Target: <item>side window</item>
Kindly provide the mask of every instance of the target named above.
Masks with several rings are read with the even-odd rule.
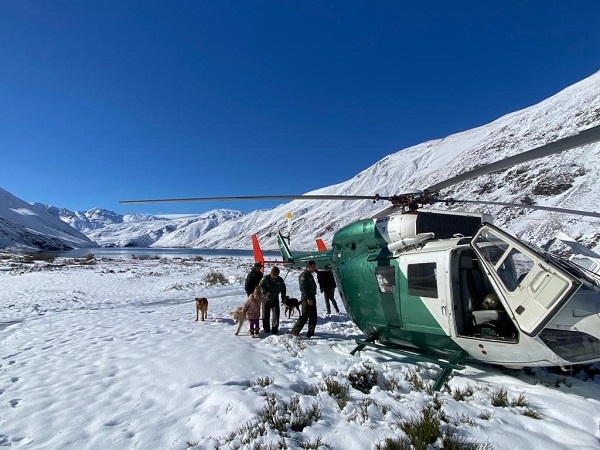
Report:
[[[408,284],[408,292],[410,295],[423,297],[438,298],[437,279],[436,273],[437,269],[436,263],[423,263],[419,264],[409,264],[407,276]]]
[[[375,274],[379,287],[380,292],[385,293],[395,293],[395,266],[383,266],[375,268]]]

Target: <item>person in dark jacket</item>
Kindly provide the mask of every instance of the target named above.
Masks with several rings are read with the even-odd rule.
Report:
[[[245,290],[248,296],[252,295],[255,289],[259,284],[263,276],[262,269],[263,265],[259,262],[256,262],[251,270],[248,274],[245,281]]]
[[[336,283],[331,269],[327,269],[325,270],[317,271],[317,278],[320,290],[320,292],[324,294],[327,315],[331,315],[331,309],[330,302],[334,306],[336,313],[339,313],[339,309],[337,304],[334,298],[334,294],[336,286]]]
[[[306,269],[299,275],[299,284],[301,295],[301,315],[291,330],[291,334],[297,337],[308,320],[308,324],[307,337],[309,338],[314,335],[317,322],[316,298],[317,288],[313,275],[316,270],[316,262],[311,260],[307,264]]]
[[[280,271],[278,267],[273,267],[269,275],[265,275],[260,281],[259,286],[266,296],[266,300],[263,306],[263,313],[262,318],[264,331],[268,333],[278,334],[280,311],[280,306],[279,295],[281,295],[281,300],[285,299],[286,293],[286,286],[284,280],[279,275]]]

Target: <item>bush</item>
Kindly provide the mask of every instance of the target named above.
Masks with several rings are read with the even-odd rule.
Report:
[[[211,286],[218,285],[216,284],[223,285],[228,284],[228,281],[226,277],[221,273],[213,270],[205,275],[202,280],[206,285]]]
[[[463,401],[470,397],[474,394],[474,390],[470,385],[462,389],[460,388],[456,388],[456,389],[452,391],[452,395],[455,401]]]
[[[412,450],[413,447],[409,440],[405,438],[386,438],[384,441],[380,442],[375,445],[374,450]]]
[[[404,376],[405,380],[411,384],[415,390],[420,392],[425,391],[429,393],[433,393],[433,383],[428,383],[424,382],[422,378],[418,375],[417,371],[409,370]]]
[[[440,436],[441,438],[440,421],[437,413],[432,407],[428,406],[422,410],[420,414],[416,417],[408,420],[400,424],[400,428],[406,433],[408,439],[417,450],[426,450],[430,444],[435,443]]]
[[[497,392],[491,395],[491,404],[496,407],[507,407],[509,406],[508,395],[506,388],[502,388]]]
[[[331,377],[326,377],[323,382],[325,390],[328,394],[335,398],[341,410],[345,407],[350,399],[349,390],[348,386],[339,382]]]
[[[426,450],[441,439],[442,443],[442,448],[448,450],[487,450],[492,448],[489,443],[481,444],[474,442],[468,442],[466,438],[462,437],[456,437],[453,431],[449,429],[447,424],[443,424],[441,419],[444,415],[443,411],[436,408],[440,405],[427,405],[419,415],[411,419],[403,421],[399,425],[406,435],[405,437],[398,439],[389,438],[375,446],[375,450],[403,450],[407,449]]]
[[[140,255],[138,256],[134,254],[132,254],[131,259],[134,260],[158,260],[161,258],[157,255]]]
[[[31,253],[26,253],[23,258],[24,262],[28,262],[41,261],[52,263],[55,259],[55,256],[48,253],[40,252],[29,252]]]
[[[257,386],[266,387],[272,384],[275,381],[267,376],[265,377],[259,377],[256,381]]]
[[[267,404],[258,414],[259,421],[280,434],[285,434],[288,429],[299,432],[312,423],[321,419],[322,415],[321,411],[316,403],[312,404],[311,407],[305,410],[300,405],[300,400],[298,396],[292,397],[289,403],[278,400],[275,394],[270,393],[265,396]]]
[[[534,410],[531,410],[527,408],[524,412],[523,415],[534,419],[539,420],[543,419],[543,415],[540,413]]]
[[[364,364],[361,370],[355,373],[353,372],[348,374],[348,380],[352,387],[366,394],[369,394],[372,388],[378,384],[378,375],[375,369],[371,366],[367,364]]]

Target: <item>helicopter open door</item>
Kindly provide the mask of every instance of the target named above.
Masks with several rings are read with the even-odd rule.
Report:
[[[577,289],[581,282],[538,252],[517,239],[490,224],[485,223],[479,229],[471,241],[471,245],[479,257],[497,291],[504,299],[503,303],[521,330],[529,336],[535,336],[560,309]]]

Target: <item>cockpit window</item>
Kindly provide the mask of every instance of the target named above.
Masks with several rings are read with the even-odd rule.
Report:
[[[483,255],[486,260],[493,266],[502,282],[508,291],[513,292],[528,274],[534,266],[534,262],[532,258],[513,247],[508,243],[488,230],[480,235],[474,245],[476,245]]]
[[[596,359],[600,353],[600,341],[593,336],[582,332],[567,330],[545,329],[538,335],[542,340],[552,351],[565,360],[571,363],[576,363]]]

